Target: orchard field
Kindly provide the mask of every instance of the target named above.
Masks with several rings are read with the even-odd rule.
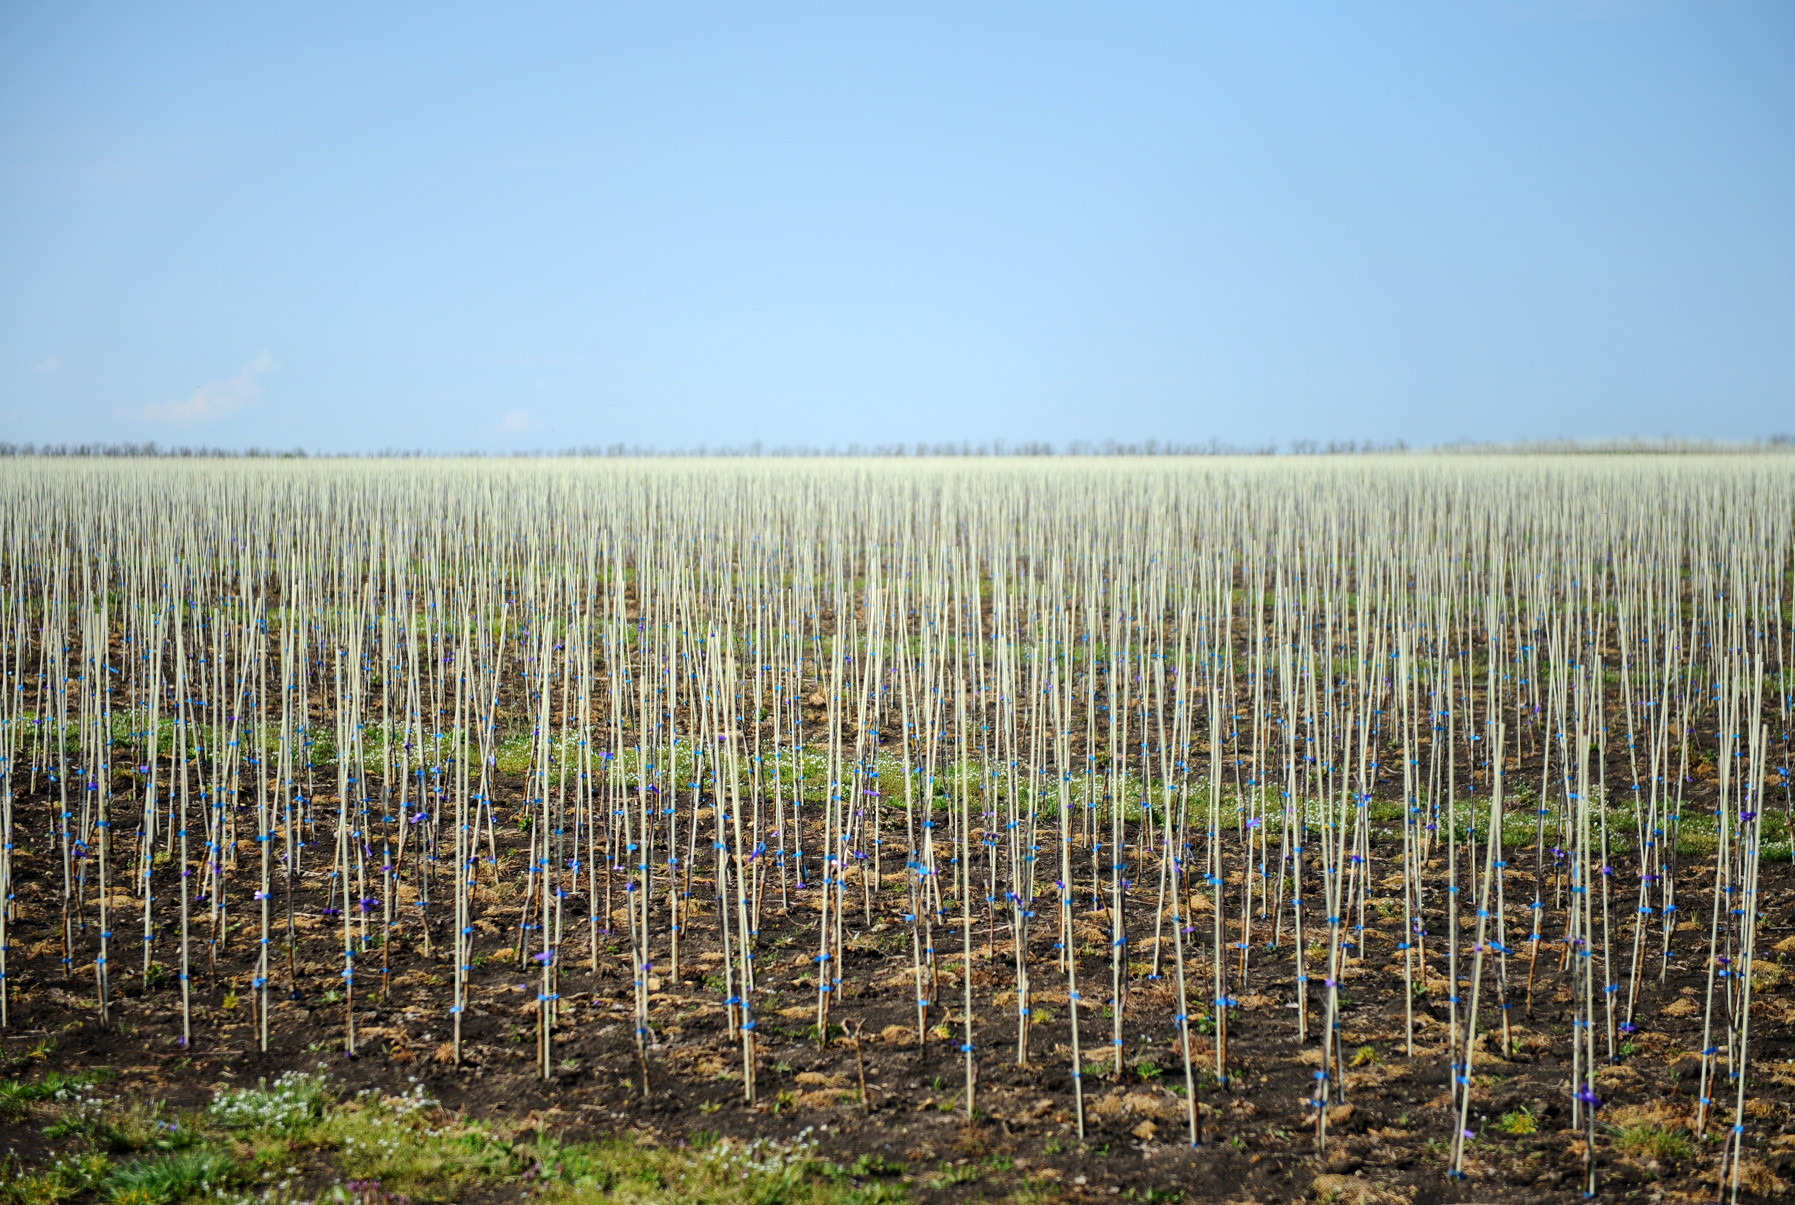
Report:
[[[1791,545],[1795,456],[1737,455],[767,460],[11,460],[0,463],[0,974],[0,1202],[622,1200],[817,1205],[900,1202],[1714,1200],[1780,1196],[1795,1179],[1795,889],[1790,862]]]

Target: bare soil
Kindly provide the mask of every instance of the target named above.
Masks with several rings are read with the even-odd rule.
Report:
[[[1228,1023],[1228,1083],[1214,1082],[1212,1035],[1194,1039],[1202,1133],[1193,1149],[1186,1127],[1169,950],[1159,979],[1142,972],[1152,961],[1150,904],[1130,918],[1135,969],[1125,1001],[1127,1069],[1121,1077],[1085,1074],[1086,1139],[1075,1135],[1065,980],[1054,968],[1052,922],[1039,924],[1032,939],[1033,1003],[1055,1015],[1035,1025],[1026,1065],[1016,1051],[1014,973],[1006,927],[980,925],[973,958],[977,1109],[967,1116],[960,1031],[918,1045],[902,875],[891,867],[867,917],[856,903],[836,1018],[846,1029],[821,1046],[814,1036],[817,891],[794,891],[784,912],[774,890],[760,922],[759,1104],[743,1104],[740,1047],[729,1040],[721,990],[705,980],[719,960],[711,885],[696,876],[680,966],[653,970],[649,1091],[643,1093],[632,1028],[632,979],[627,940],[601,927],[596,972],[590,960],[585,897],[570,897],[551,1081],[537,1073],[537,969],[493,953],[516,945],[517,903],[485,890],[474,921],[482,933],[459,1068],[449,1058],[447,921],[438,905],[429,954],[416,918],[402,925],[390,946],[384,981],[368,955],[356,977],[357,1054],[343,1054],[346,1006],[322,1002],[341,983],[341,918],[323,916],[327,874],[311,869],[295,884],[296,982],[288,981],[283,943],[266,1052],[259,1051],[248,986],[257,935],[246,865],[236,931],[211,965],[206,931],[194,933],[193,1045],[182,1047],[179,984],[170,973],[147,985],[140,971],[140,904],[113,913],[113,1025],[98,1024],[92,968],[63,970],[58,854],[41,841],[18,852],[18,915],[11,940],[12,1008],[4,1054],[48,1070],[113,1069],[119,1089],[198,1108],[219,1088],[324,1066],[347,1087],[400,1091],[419,1081],[448,1107],[497,1120],[545,1125],[577,1138],[629,1128],[666,1142],[705,1132],[786,1137],[812,1127],[828,1157],[903,1181],[921,1202],[1048,1193],[1072,1200],[1109,1198],[1286,1201],[1308,1196],[1421,1202],[1582,1200],[1584,1136],[1569,1129],[1572,998],[1559,944],[1543,943],[1527,994],[1530,946],[1511,931],[1510,1053],[1502,1058],[1500,1011],[1486,994],[1482,1018],[1495,1029],[1477,1059],[1468,1180],[1450,1180],[1444,941],[1430,955],[1428,994],[1415,999],[1413,1054],[1408,1047],[1400,917],[1375,909],[1344,983],[1343,1042],[1359,1064],[1347,1075],[1350,1107],[1330,1110],[1327,1150],[1318,1155],[1311,1106],[1319,1011],[1306,1046],[1297,1039],[1293,950],[1263,948],[1263,927]],[[1720,1146],[1697,1144],[1694,1159],[1653,1158],[1615,1148],[1614,1126],[1689,1126],[1698,1094],[1709,906],[1691,883],[1683,914],[1703,918],[1698,932],[1683,933],[1663,984],[1650,961],[1624,1056],[1601,1072],[1596,1171],[1602,1197],[1622,1200],[1713,1199]],[[1754,1187],[1775,1194],[1795,1157],[1795,982],[1760,983],[1752,1020],[1748,1131]],[[1080,952],[1081,1030],[1087,1067],[1109,1057],[1107,918],[1098,911],[1078,918],[1097,937]],[[1788,863],[1764,867],[1760,957],[1781,961],[1776,945],[1795,933],[1795,884]],[[1626,981],[1634,873],[1622,864],[1612,880],[1616,979]],[[5,1125],[0,1142],[32,1162],[55,1147],[32,1125]],[[941,996],[959,1018],[958,940],[942,953]],[[20,803],[20,831],[45,832],[50,799]],[[1537,1117],[1537,1133],[1500,1133],[1497,1119],[1525,1107]],[[161,908],[158,961],[176,958],[174,909]],[[1374,855],[1374,882],[1398,871],[1399,847]],[[1707,1125],[1714,1136],[1731,1124],[1732,1084],[1722,1081],[1724,1112]],[[1515,870],[1514,889],[1531,898],[1531,871]],[[88,906],[81,943],[90,944],[97,919]],[[1511,866],[1532,867],[1531,853],[1510,849]]]

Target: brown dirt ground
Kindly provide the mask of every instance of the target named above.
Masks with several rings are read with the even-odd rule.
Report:
[[[514,960],[483,958],[464,1025],[465,1065],[444,1064],[450,964],[440,945],[426,956],[414,921],[394,942],[386,990],[358,993],[359,1054],[343,1055],[344,1008],[319,1002],[340,980],[340,939],[321,912],[326,876],[310,871],[297,888],[299,999],[279,972],[268,1052],[258,1052],[245,985],[254,922],[209,974],[196,934],[193,1049],[180,1048],[179,991],[168,981],[147,990],[134,962],[140,913],[115,919],[115,1027],[98,1026],[91,975],[63,978],[52,852],[20,851],[19,917],[12,936],[13,1009],[3,1048],[10,1057],[52,1037],[44,1069],[113,1068],[119,1089],[197,1108],[218,1088],[325,1064],[344,1086],[404,1090],[415,1078],[448,1107],[499,1120],[541,1122],[575,1137],[631,1129],[671,1142],[701,1131],[785,1137],[814,1126],[826,1155],[845,1163],[865,1153],[906,1165],[913,1198],[923,1202],[1049,1190],[1071,1200],[1180,1191],[1189,1200],[1291,1200],[1335,1192],[1341,1200],[1501,1201],[1581,1199],[1583,1139],[1567,1128],[1571,997],[1553,945],[1542,952],[1530,1012],[1518,997],[1509,1013],[1517,1048],[1506,1060],[1495,1042],[1478,1059],[1469,1180],[1448,1180],[1444,980],[1416,1004],[1414,1057],[1406,1054],[1399,919],[1376,915],[1363,956],[1346,973],[1342,1029],[1348,1051],[1370,1050],[1348,1079],[1351,1108],[1331,1111],[1326,1156],[1316,1156],[1309,1095],[1317,1048],[1297,1042],[1292,952],[1258,949],[1230,1020],[1228,1088],[1201,1083],[1202,1145],[1189,1147],[1181,1099],[1166,1087],[1182,1081],[1169,980],[1135,979],[1126,1001],[1129,1072],[1121,1081],[1086,1076],[1087,1134],[1082,1146],[1074,1133],[1064,980],[1053,971],[1051,920],[1034,933],[1034,1002],[1057,1016],[1034,1026],[1030,1064],[1016,1066],[1013,973],[1008,946],[981,924],[973,961],[978,1057],[977,1114],[969,1120],[959,1102],[965,1070],[958,1037],[916,1045],[900,875],[891,875],[868,928],[857,905],[837,1018],[861,1033],[870,1100],[860,1107],[855,1044],[838,1036],[824,1049],[813,1040],[815,892],[795,893],[791,911],[779,915],[775,891],[761,923],[760,1105],[742,1104],[740,1048],[729,1043],[720,993],[704,981],[718,957],[709,885],[698,880],[679,976],[658,969],[652,999],[651,1092],[641,1093],[632,1034],[627,941],[603,933],[597,974],[590,969],[582,897],[571,898],[553,1082],[536,1075],[535,979]],[[1614,1151],[1609,1124],[1687,1124],[1697,1092],[1702,1013],[1704,927],[1685,941],[1662,987],[1647,974],[1628,1055],[1600,1075],[1603,1127],[1595,1153],[1602,1196],[1613,1199],[1712,1199],[1717,1152],[1704,1146],[1694,1161],[1654,1163]],[[1753,1017],[1749,1136],[1759,1187],[1774,1191],[1795,1157],[1795,972],[1788,983],[1762,984]],[[1086,1061],[1108,1050],[1106,941],[1094,940],[1081,964]],[[1795,879],[1784,863],[1764,868],[1763,957],[1795,931]],[[484,954],[513,943],[517,904],[486,899],[477,920]],[[1539,1115],[1539,1132],[1518,1139],[1496,1132],[1494,1119],[1523,1105]],[[31,1126],[4,1126],[0,1142],[29,1159],[45,1153],[45,1139]],[[958,949],[943,950],[943,995],[958,1018]],[[1211,1037],[1192,1043],[1200,1065],[1213,1063]],[[1631,907],[1616,875],[1615,915]],[[1138,1060],[1151,1059],[1163,1074],[1144,1079]],[[1150,962],[1150,948],[1136,938],[1132,959]],[[1687,888],[1685,914],[1707,911]],[[1525,982],[1525,957],[1511,968],[1511,982]],[[1080,917],[1101,938],[1102,914]],[[1150,914],[1129,921],[1150,934]]]

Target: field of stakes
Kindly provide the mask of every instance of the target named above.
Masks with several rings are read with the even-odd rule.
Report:
[[[0,460],[0,1129],[0,1202],[637,1200],[777,1203],[1139,1200],[1380,1202],[1760,1199],[1795,1185],[1795,911],[1789,762],[1795,455],[919,459],[915,460]]]

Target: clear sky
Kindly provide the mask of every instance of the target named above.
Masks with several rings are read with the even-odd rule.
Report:
[[[1795,429],[1795,4],[1526,0],[1492,3],[458,5],[12,3],[0,4],[0,439],[127,440],[340,450],[880,442],[1001,439],[1472,440],[1677,434],[1741,439]]]

